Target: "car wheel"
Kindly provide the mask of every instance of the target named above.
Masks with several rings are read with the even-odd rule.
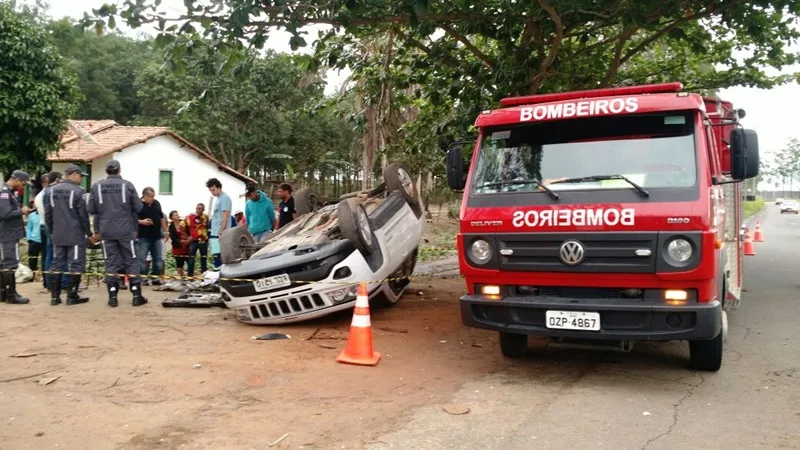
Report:
[[[499,335],[500,345],[502,354],[506,357],[513,358],[519,358],[524,357],[527,351],[528,336],[523,334],[519,334],[500,332]]]
[[[323,205],[319,196],[311,187],[304,187],[295,192],[293,196],[295,201],[295,208],[298,215],[301,215],[313,212],[319,209]]]
[[[384,168],[383,175],[386,186],[390,192],[395,191],[399,191],[414,212],[417,217],[421,217],[422,211],[418,196],[418,193],[410,174],[402,164],[398,163],[393,163]]]
[[[238,226],[224,230],[220,237],[220,254],[222,263],[225,264],[233,263],[242,259],[244,252],[243,247],[255,245],[255,241],[245,226]]]
[[[373,252],[375,243],[374,236],[366,210],[357,198],[351,198],[337,204],[337,212],[340,231],[343,237],[352,241],[360,252],[366,256]]]

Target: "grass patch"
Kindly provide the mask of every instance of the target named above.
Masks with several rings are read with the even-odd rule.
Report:
[[[743,207],[744,215],[745,220],[750,217],[764,208],[765,202],[763,198],[757,197],[755,201],[745,201]]]

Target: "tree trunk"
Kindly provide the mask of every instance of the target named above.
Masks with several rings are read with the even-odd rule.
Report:
[[[362,166],[362,189],[366,190],[370,188],[372,184],[372,174],[374,167],[374,160],[378,146],[378,110],[374,105],[370,105],[366,108],[367,128],[364,139]]]

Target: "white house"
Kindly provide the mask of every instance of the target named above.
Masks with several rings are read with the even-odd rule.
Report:
[[[222,190],[230,196],[233,203],[233,212],[244,209],[245,198],[240,195],[244,193],[246,183],[255,181],[225,165],[208,153],[197,147],[166,127],[144,127],[122,126],[112,120],[72,121],[73,128],[62,137],[63,148],[47,157],[52,164],[52,170],[63,172],[69,164],[79,164],[90,176],[84,180],[84,187],[87,191],[91,184],[106,177],[105,163],[113,158],[120,162],[122,178],[132,182],[140,194],[145,187],[153,187],[165,214],[175,209],[183,216],[193,212],[197,203],[205,203],[207,214],[211,212],[211,196],[206,186],[206,181],[211,178],[220,179]]]

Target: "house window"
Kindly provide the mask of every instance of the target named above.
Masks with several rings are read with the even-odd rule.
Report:
[[[173,185],[173,172],[170,170],[160,170],[159,175],[159,195],[170,195],[174,192],[172,191]]]

